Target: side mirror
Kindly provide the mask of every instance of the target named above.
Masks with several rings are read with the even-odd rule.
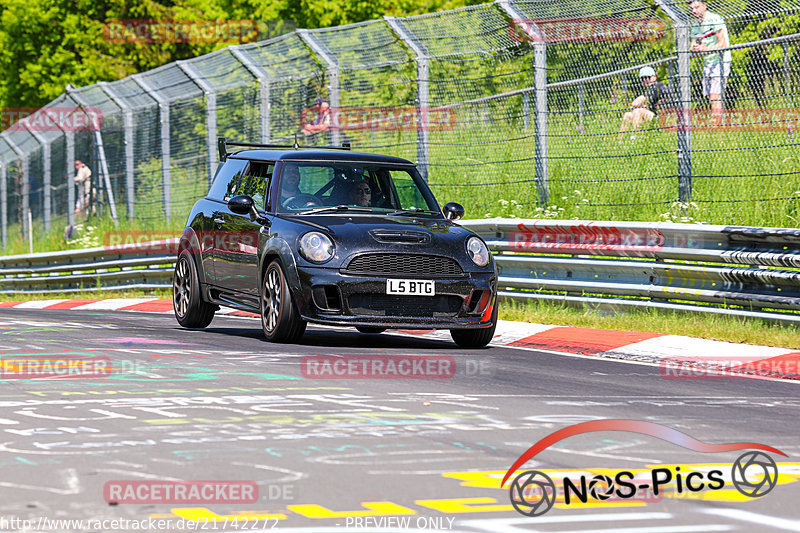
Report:
[[[234,213],[241,215],[249,214],[254,208],[254,202],[251,196],[245,195],[238,195],[229,199],[228,204],[228,208]]]
[[[460,204],[455,202],[450,202],[444,205],[443,212],[444,216],[449,220],[453,220],[454,221],[463,218],[465,211],[464,207]]]
[[[251,221],[254,221],[262,225],[267,224],[268,220],[263,212],[260,212],[255,206],[254,200],[249,195],[238,195],[231,198],[228,202],[228,208],[234,213],[242,215],[249,215]]]

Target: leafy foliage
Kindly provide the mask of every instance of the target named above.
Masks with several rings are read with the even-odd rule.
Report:
[[[4,107],[39,107],[60,95],[69,82],[78,87],[101,81],[112,81],[180,59],[195,57],[235,43],[228,42],[160,43],[110,42],[103,30],[109,22],[124,20],[183,21],[215,20],[255,20],[259,28],[259,40],[290,31],[296,27],[316,28],[380,18],[385,15],[408,15],[458,7],[475,0],[403,0],[399,2],[358,0],[349,3],[326,0],[189,0],[179,3],[160,0],[0,0],[0,105]]]

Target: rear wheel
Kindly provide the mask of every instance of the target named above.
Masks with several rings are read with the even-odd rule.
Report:
[[[210,324],[213,319],[216,308],[213,304],[203,301],[200,288],[199,279],[196,266],[190,251],[184,250],[179,255],[173,278],[173,305],[176,318],[180,325],[187,328],[204,328]]]
[[[301,319],[293,302],[286,278],[279,262],[275,260],[267,267],[261,288],[261,316],[262,328],[267,339],[273,342],[288,343],[295,342],[301,338],[306,328],[307,322]]]
[[[374,326],[357,326],[356,328],[360,333],[369,334],[378,334],[384,332],[387,328],[380,327]]]
[[[456,343],[463,348],[482,348],[489,344],[493,337],[497,326],[498,307],[496,301],[495,303],[491,318],[493,325],[487,328],[471,329],[450,330],[451,336]]]

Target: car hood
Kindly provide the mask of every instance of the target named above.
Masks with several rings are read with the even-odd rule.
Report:
[[[463,249],[461,243],[474,233],[448,220],[441,218],[402,216],[383,216],[353,214],[344,216],[340,214],[335,216],[319,215],[292,219],[308,226],[309,230],[324,229],[337,243],[337,257],[342,260],[354,253],[379,250],[384,251],[399,251],[411,253],[416,251],[441,255],[452,255],[456,249],[459,253]]]

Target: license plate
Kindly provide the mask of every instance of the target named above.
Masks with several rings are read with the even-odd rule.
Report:
[[[387,279],[386,294],[403,295],[414,295],[431,296],[435,295],[435,282],[432,280],[415,280]]]

